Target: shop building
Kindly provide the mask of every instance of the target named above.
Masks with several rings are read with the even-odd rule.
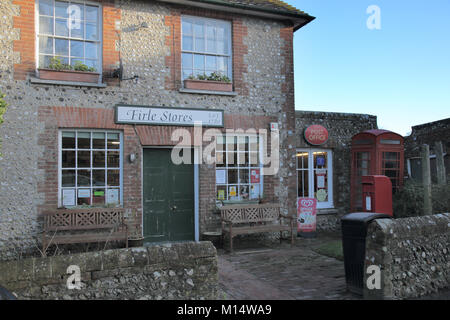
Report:
[[[297,197],[317,198],[317,229],[324,231],[334,231],[339,229],[341,216],[351,212],[351,157],[352,137],[363,131],[377,129],[377,116],[361,114],[322,112],[296,111],[296,161]],[[326,135],[325,138],[314,141],[314,135]],[[320,126],[315,134],[313,130],[315,126]],[[313,136],[307,134],[311,132]]]
[[[95,0],[7,0],[1,2],[2,22],[0,28],[1,64],[0,88],[9,104],[0,133],[3,142],[0,166],[0,259],[8,259],[34,249],[38,245],[41,229],[39,217],[49,211],[80,206],[122,206],[130,210],[130,220],[136,234],[144,236],[146,241],[199,240],[203,232],[217,229],[220,217],[215,213],[216,200],[263,199],[280,201],[286,213],[294,214],[297,178],[293,169],[298,145],[296,141],[293,74],[293,33],[315,18],[280,1],[204,1],[164,0],[159,1]],[[275,133],[279,139],[279,166],[272,175],[267,175],[261,161],[264,145],[271,147]],[[224,87],[193,87],[184,82],[191,77],[215,72],[231,81]],[[175,166],[171,160],[172,148],[182,140],[191,147],[181,155],[197,159],[195,164]],[[206,149],[214,139],[207,140],[206,131],[217,138],[218,153],[210,153],[223,160],[222,164],[205,163],[200,149]],[[202,121],[201,140],[195,142],[196,121]],[[65,65],[77,66],[77,72],[54,72]],[[267,130],[266,137],[259,135],[260,130]]]

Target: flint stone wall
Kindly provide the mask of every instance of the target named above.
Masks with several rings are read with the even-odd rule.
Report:
[[[222,109],[229,115],[276,117],[280,127],[280,143],[285,144],[293,137],[286,127],[288,116],[285,105],[292,104],[289,108],[294,109],[293,101],[287,99],[284,90],[293,86],[290,60],[285,57],[289,52],[287,48],[293,43],[280,36],[286,23],[243,15],[239,17],[247,31],[243,38],[243,43],[248,49],[243,55],[243,62],[246,66],[242,81],[248,92],[234,96],[211,95],[182,93],[177,90],[166,90],[166,79],[172,71],[165,65],[172,48],[166,44],[167,37],[173,32],[166,23],[171,15],[172,5],[151,1],[115,0],[114,5],[121,10],[121,19],[113,22],[120,33],[121,41],[115,43],[121,54],[124,72],[123,78],[139,76],[138,81],[122,81],[119,87],[93,88],[39,84],[34,84],[27,80],[14,80],[14,65],[22,62],[20,54],[14,50],[13,40],[21,40],[21,30],[14,27],[14,18],[20,14],[19,1],[1,0],[0,5],[1,18],[0,29],[0,90],[6,94],[5,100],[9,105],[4,117],[5,121],[0,128],[0,138],[3,142],[0,160],[0,260],[16,259],[21,255],[29,255],[39,242],[41,228],[38,222],[38,207],[47,205],[54,196],[46,193],[58,190],[46,183],[47,170],[52,170],[51,177],[57,174],[57,167],[54,163],[50,169],[45,169],[47,159],[52,163],[57,157],[57,153],[52,153],[44,148],[42,141],[46,134],[46,123],[39,120],[39,111],[44,107],[75,107],[99,109],[111,109],[117,104],[147,105],[171,107],[192,107],[208,109]],[[200,181],[200,232],[209,231],[219,226],[217,217],[212,214],[215,208],[213,181],[209,172],[214,172],[212,166],[202,165],[200,169],[201,180],[204,176],[211,181]],[[293,151],[283,147],[280,153],[280,171],[274,178],[274,197],[287,204],[289,186],[285,183],[294,174],[291,169]],[[151,27],[137,30],[132,29],[144,21]],[[123,194],[126,201],[141,203],[128,194]],[[137,149],[139,157],[142,149]]]
[[[449,255],[450,233],[450,213],[444,213],[435,215],[395,219],[383,219],[375,220],[369,225],[366,243],[365,271],[369,265],[378,265],[381,270],[381,289],[368,290],[365,285],[364,297],[380,299],[407,299],[416,298],[436,292],[441,289],[450,287],[450,262]],[[364,283],[366,283],[368,275],[366,273]]]
[[[13,261],[0,262],[0,284],[18,296],[19,299],[158,299],[216,299],[218,282],[217,253],[211,242],[188,242],[167,245],[109,250],[43,258],[31,258]],[[82,286],[80,290],[67,288],[67,282],[69,275],[66,270],[71,264],[80,266]]]
[[[317,230],[322,231],[340,231],[340,217],[350,212],[350,198],[351,194],[350,185],[351,159],[351,138],[356,134],[363,131],[373,129],[377,129],[377,117],[372,115],[362,114],[326,112],[296,111],[296,148],[313,148],[315,147],[307,143],[304,137],[304,130],[311,125],[322,125],[329,131],[329,138],[326,143],[315,148],[331,149],[333,153],[333,195],[334,209],[319,209],[317,219]]]

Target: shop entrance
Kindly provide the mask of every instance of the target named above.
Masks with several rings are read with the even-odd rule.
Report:
[[[171,159],[171,153],[172,149],[166,148],[157,149],[149,148],[143,150],[143,227],[144,243],[172,241],[194,240],[195,235],[194,224],[194,208],[195,204],[194,181],[194,164],[185,164],[175,165]],[[186,149],[180,152],[190,152],[193,163],[193,153],[192,149]]]

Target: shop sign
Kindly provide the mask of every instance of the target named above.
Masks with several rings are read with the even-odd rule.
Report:
[[[115,110],[115,123],[122,124],[136,124],[159,125],[186,126],[194,126],[194,124],[199,123],[204,127],[224,127],[224,114],[223,110],[192,109],[193,108],[171,108],[146,106],[120,105],[116,105]]]
[[[317,200],[313,198],[298,198],[297,207],[297,212],[298,232],[316,232],[316,216]]]
[[[312,145],[321,145],[325,143],[328,139],[329,136],[326,128],[320,125],[310,125],[304,132],[304,136],[307,142],[311,144]]]

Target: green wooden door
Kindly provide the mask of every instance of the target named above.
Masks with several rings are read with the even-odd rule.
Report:
[[[177,165],[173,164],[171,160],[171,149],[144,149],[143,168],[143,225],[145,242],[156,242],[190,240],[194,240],[194,166],[185,164]],[[191,150],[191,157],[194,157]]]

